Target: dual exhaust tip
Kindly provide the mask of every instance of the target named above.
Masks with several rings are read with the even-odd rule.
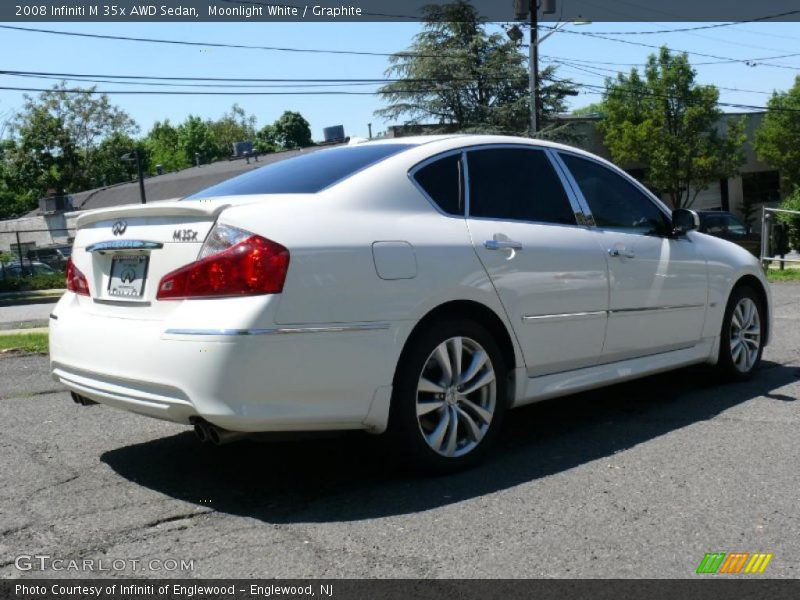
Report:
[[[74,402],[79,405],[84,406],[90,406],[98,403],[74,392],[70,392],[71,397]]]
[[[242,432],[236,432],[223,429],[205,421],[198,419],[194,421],[194,431],[199,441],[205,443],[209,442],[218,446],[243,439],[247,438],[249,434]]]

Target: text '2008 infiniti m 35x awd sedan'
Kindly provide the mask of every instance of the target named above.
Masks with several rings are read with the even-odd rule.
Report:
[[[219,443],[259,432],[361,430],[389,434],[410,461],[439,471],[463,467],[485,454],[508,408],[696,363],[711,363],[731,379],[745,379],[757,368],[771,329],[770,290],[758,262],[749,252],[729,242],[697,232],[698,214],[684,209],[671,212],[644,187],[610,163],[574,148],[522,138],[487,136],[438,136],[387,140],[315,151],[257,169],[181,200],[100,210],[81,214],[68,273],[68,289],[50,320],[52,374],[81,401],[91,400],[150,416],[195,426],[199,436]]]

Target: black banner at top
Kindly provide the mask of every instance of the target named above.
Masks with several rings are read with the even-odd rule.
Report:
[[[158,0],[150,4],[145,0],[4,0],[0,5],[0,22],[55,22],[60,21],[131,22],[298,21],[327,21],[374,22],[381,21],[414,22],[426,20],[427,6],[449,2],[430,0],[342,0],[338,1],[318,0],[310,3],[263,0]],[[539,0],[538,16],[540,21],[645,22],[745,22],[800,21],[800,4],[795,0],[760,0],[756,2],[743,2],[728,0],[638,0],[634,3],[603,0]],[[531,0],[463,0],[472,5],[484,20],[496,22],[527,20]]]

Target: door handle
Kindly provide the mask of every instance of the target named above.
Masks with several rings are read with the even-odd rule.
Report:
[[[521,242],[510,240],[488,240],[484,242],[485,248],[489,250],[522,250],[523,246]]]
[[[614,257],[635,258],[635,252],[634,252],[623,247],[624,248],[609,248],[608,251],[609,256]]]

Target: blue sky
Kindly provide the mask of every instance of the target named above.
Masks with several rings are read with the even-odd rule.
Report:
[[[290,78],[381,78],[388,64],[386,57],[328,55],[179,46],[89,39],[4,30],[0,32],[0,53],[3,69],[79,73],[178,76]],[[404,23],[147,23],[60,23],[29,25],[57,30],[222,43],[393,52],[407,48],[421,25]],[[146,132],[154,121],[166,118],[180,123],[189,113],[211,118],[221,115],[235,102],[257,116],[260,125],[272,122],[285,110],[298,110],[309,120],[315,139],[321,138],[323,127],[343,123],[348,136],[367,136],[367,123],[372,121],[375,134],[387,126],[372,113],[383,105],[376,96],[140,96],[118,95],[111,100],[131,114]],[[667,44],[672,48],[734,58],[756,58],[800,52],[800,23],[750,23],[694,32],[608,36],[653,45]],[[749,92],[721,90],[721,101],[762,106],[770,96],[758,93],[789,88],[800,71],[800,56],[766,61],[784,68],[738,64],[697,65],[699,81],[725,87],[754,90]],[[652,49],[560,31],[541,43],[542,64],[552,59],[642,64]],[[632,31],[670,29],[703,25],[695,23],[597,23],[579,26],[570,24],[564,28],[577,32]],[[585,84],[602,85],[605,69],[627,69],[631,67],[580,62],[594,74],[573,66],[560,68],[559,75]],[[22,106],[22,93],[0,90],[0,118]],[[49,87],[52,81],[0,75],[0,86]],[[599,100],[597,91],[587,90],[571,100],[574,108]],[[98,83],[100,89],[119,89],[141,87]],[[713,60],[689,55],[693,64]],[[372,87],[347,88],[364,91]]]

